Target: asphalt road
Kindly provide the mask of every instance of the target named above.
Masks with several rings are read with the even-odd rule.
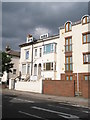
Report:
[[[64,103],[51,101],[49,100],[36,98],[32,96],[31,95],[26,97],[25,95],[20,95],[7,92],[9,93],[6,93],[4,92],[2,95],[2,120],[6,119],[10,119],[11,118],[12,120],[15,119],[22,119],[27,120],[25,119],[34,120],[32,119],[41,120],[54,120],[52,119],[57,120],[89,120],[90,110],[90,109],[86,108],[78,107],[69,105]],[[0,106],[1,108],[1,104]]]

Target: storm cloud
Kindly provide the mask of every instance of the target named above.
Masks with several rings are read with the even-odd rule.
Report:
[[[23,43],[26,41],[26,37],[29,33],[33,35],[37,40],[41,34],[46,33],[50,33],[50,35],[58,34],[58,28],[63,25],[68,20],[72,21],[73,22],[80,20],[83,15],[88,14],[88,2],[55,2],[45,2],[47,3],[41,2],[4,2],[2,4],[2,41],[3,49],[5,49],[5,47],[8,43],[10,45],[12,49],[19,50],[19,46],[18,45]]]

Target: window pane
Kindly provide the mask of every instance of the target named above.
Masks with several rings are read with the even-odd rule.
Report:
[[[28,64],[27,67],[27,74],[30,73],[30,64]]]
[[[46,70],[50,70],[50,63],[46,63]]]
[[[85,19],[86,17],[83,18],[83,23],[85,23]]]
[[[37,49],[35,49],[35,56],[37,56]]]
[[[85,76],[85,80],[88,80],[88,76]]]
[[[43,65],[43,70],[45,70],[45,62]]]
[[[69,23],[69,30],[71,30],[71,23]]]
[[[25,74],[26,74],[26,64],[23,64],[22,67],[22,73]]]
[[[13,74],[16,74],[16,69],[13,69]]]
[[[40,57],[42,57],[42,48],[40,48]]]
[[[68,63],[68,57],[66,57],[66,63]]]
[[[87,34],[87,42],[90,42],[90,34]]]
[[[46,46],[46,53],[50,53],[51,49],[51,45],[50,44]]]
[[[72,51],[72,45],[69,46],[69,51]]]
[[[68,65],[66,65],[66,71],[70,70],[69,69]]]
[[[66,39],[66,45],[68,45],[68,39]]]
[[[68,31],[68,22],[66,25],[66,31]]]
[[[66,53],[68,50],[68,46],[66,46]]]
[[[70,71],[72,71],[72,64],[70,64]]]
[[[72,80],[72,76],[70,76],[70,80]]]
[[[66,80],[69,80],[69,78],[70,77],[66,76]]]
[[[89,81],[90,79],[90,74],[89,76]]]
[[[70,37],[69,42],[69,44],[72,44],[72,39]]]
[[[26,59],[29,59],[29,51],[26,51]]]
[[[87,15],[87,22],[89,22],[89,17]]]
[[[90,54],[88,54],[88,62],[90,62]]]
[[[84,55],[83,54],[84,58],[84,64],[86,61],[86,56]]]
[[[86,35],[83,35],[83,43],[86,43]]]
[[[51,44],[51,52],[53,52],[54,48],[54,46],[55,45]]]
[[[72,57],[70,57],[70,63],[72,63]]]

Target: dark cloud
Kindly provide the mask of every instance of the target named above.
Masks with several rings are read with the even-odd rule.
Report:
[[[6,44],[10,44],[11,45],[13,49],[19,49],[18,44],[25,42],[27,34],[29,33],[33,34],[34,37],[38,38],[39,36],[39,31],[36,30],[40,30],[40,34],[42,29],[42,31],[48,31],[46,30],[50,31],[50,34],[58,34],[58,27],[62,26],[67,20],[71,20],[73,22],[81,19],[81,18],[84,14],[88,14],[88,3],[86,2],[80,2],[74,3],[76,2],[67,3],[63,2],[65,3],[60,2],[56,3],[54,2],[53,4],[52,2],[48,3],[40,2],[42,3],[38,2],[40,3],[33,2],[35,3],[29,2],[16,2],[12,3],[8,2],[3,2],[2,5],[2,28],[3,44],[3,48],[5,48]]]

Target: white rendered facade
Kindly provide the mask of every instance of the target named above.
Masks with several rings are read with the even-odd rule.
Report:
[[[57,74],[58,68],[56,68],[57,58],[57,47],[58,47],[57,45],[59,41],[59,37],[58,35],[53,37],[52,37],[42,40],[38,40],[38,42],[32,44],[24,47],[21,47],[21,51],[20,66],[20,70],[22,74],[22,77],[25,78],[28,73],[27,71],[28,67],[28,63],[30,66],[29,72],[30,76],[34,76],[35,78],[37,75],[37,79],[40,79],[42,77],[43,79],[47,78],[45,79],[53,79],[51,80],[57,79],[61,79],[57,77]],[[24,63],[26,66],[25,72],[23,75],[22,66]],[[29,51],[29,57],[27,60],[26,57],[26,51]],[[49,48],[48,49],[45,53],[44,49],[45,51],[45,46]],[[33,62],[32,64],[32,53],[33,55]],[[47,68],[47,70],[44,68],[48,67],[50,68]],[[52,50],[51,52],[51,48],[52,46]],[[32,66],[31,68],[32,65],[33,64],[33,68]],[[51,68],[52,66],[52,70]],[[33,53],[32,52],[33,50]],[[49,63],[51,64],[48,64]],[[59,76],[60,78],[60,75]]]

